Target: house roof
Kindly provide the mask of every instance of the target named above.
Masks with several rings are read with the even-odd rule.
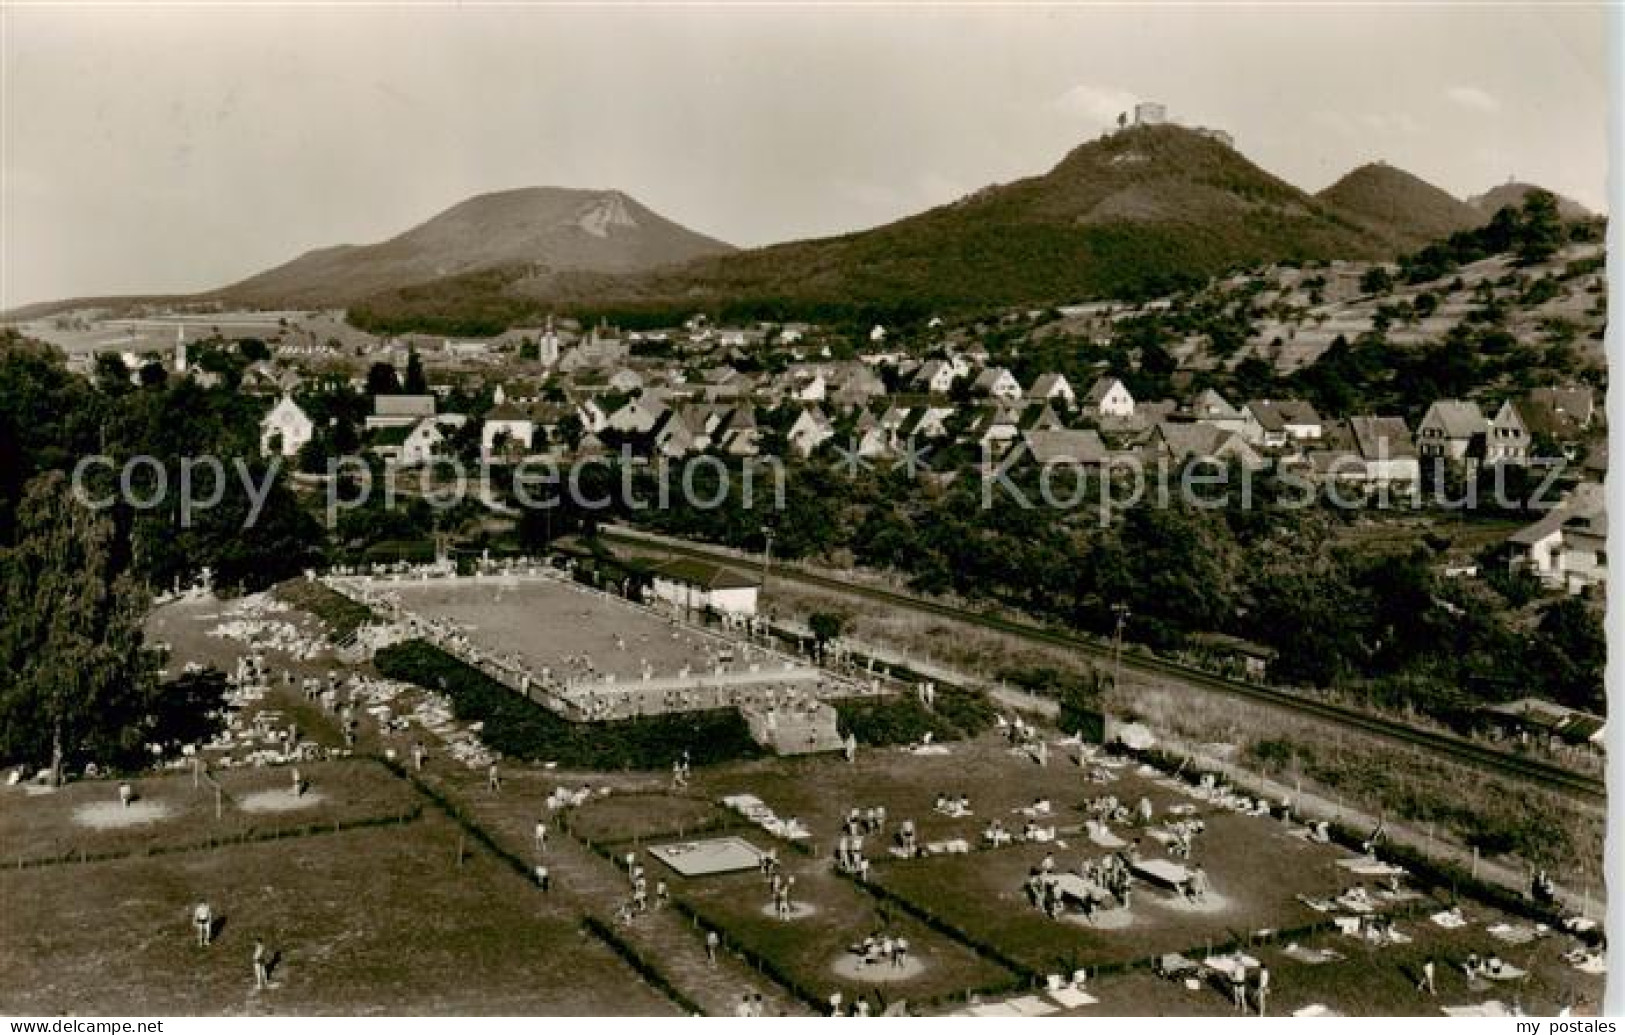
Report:
[[[1198,420],[1205,419],[1234,420],[1242,418],[1241,411],[1231,404],[1216,390],[1209,388],[1198,395],[1191,405],[1192,413]]]
[[[1063,385],[1070,392],[1071,385],[1062,374],[1055,372],[1048,372],[1038,375],[1030,391],[1030,395],[1048,397]]]
[[[397,394],[375,396],[375,415],[387,417],[429,417],[434,415],[436,401],[434,395],[411,395]]]
[[[1437,400],[1430,407],[1423,419],[1423,424],[1441,429],[1449,439],[1470,438],[1486,431],[1488,422],[1476,402],[1459,400]]]
[[[1287,425],[1321,425],[1321,418],[1310,403],[1300,400],[1255,400],[1248,403],[1247,407],[1259,425],[1267,431],[1284,431]]]
[[[1349,418],[1347,422],[1353,441],[1354,450],[1366,461],[1416,458],[1417,454],[1413,438],[1404,419],[1397,417],[1358,416]]]
[[[651,570],[651,574],[657,577],[711,591],[717,590],[760,587],[760,580],[710,562],[694,559],[683,558],[668,561],[655,565]]]
[[[1110,376],[1102,376],[1093,383],[1084,397],[1084,402],[1090,404],[1099,404],[1114,387],[1120,384],[1120,379]]]
[[[1104,463],[1110,454],[1099,433],[1093,430],[1034,430],[1023,433],[1022,440],[1033,460],[1040,464],[1061,463],[1094,464]]]
[[[506,402],[485,413],[484,419],[488,421],[523,421],[532,419],[531,414],[512,403]]]

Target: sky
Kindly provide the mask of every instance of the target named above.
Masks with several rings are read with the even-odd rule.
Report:
[[[1244,155],[1295,185],[1318,191],[1358,164],[1382,159],[1463,197],[1514,177],[1552,188],[1600,211],[1607,199],[1611,14],[1600,6],[1221,5],[1044,7],[847,4],[842,6],[545,7],[464,3],[456,6],[0,7],[0,308],[78,295],[199,291],[223,285],[317,247],[387,239],[474,193],[533,184],[621,189],[676,222],[743,247],[876,226],[991,184],[1045,171],[1139,99],[1159,100],[1178,121],[1230,130]]]

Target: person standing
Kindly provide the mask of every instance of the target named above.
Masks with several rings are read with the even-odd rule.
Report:
[[[1233,963],[1230,973],[1234,1007],[1237,1012],[1245,1012],[1246,1006],[1246,967],[1238,960]]]
[[[1436,968],[1434,959],[1430,957],[1424,961],[1421,970],[1421,977],[1417,985],[1417,991],[1425,991],[1431,996],[1437,996],[1435,980]]]
[[[539,854],[545,851],[547,832],[547,826],[546,822],[542,820],[538,820],[535,825],[535,837],[536,849]]]
[[[717,952],[720,940],[718,934],[713,930],[707,932],[705,943],[708,963],[710,966],[715,967],[717,963]]]
[[[1270,988],[1270,972],[1267,966],[1261,966],[1258,975],[1257,994],[1258,1014],[1260,1018],[1266,1017],[1267,1001]]]
[[[268,954],[262,939],[256,937],[254,944],[252,956],[256,990],[265,990],[269,984],[269,973]]]
[[[544,893],[550,891],[550,871],[545,865],[539,864],[535,868],[535,877],[539,888]]]
[[[193,913],[193,921],[196,933],[198,947],[207,947],[212,943],[213,923],[212,909],[206,901],[199,901],[195,907]]]
[[[488,790],[494,793],[499,792],[501,787],[501,783],[498,765],[494,762],[489,766],[488,773]]]

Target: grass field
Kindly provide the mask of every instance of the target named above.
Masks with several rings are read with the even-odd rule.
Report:
[[[696,830],[711,830],[744,822],[740,817],[702,798],[652,792],[618,795],[593,801],[569,813],[569,825],[573,833],[591,842],[604,843],[662,840],[692,836]]]
[[[382,828],[161,857],[0,872],[0,899],[6,906],[0,928],[0,1012],[15,1014],[670,1014],[673,1008],[604,947],[499,861],[471,850],[458,865],[459,835],[444,819],[427,818],[404,828]],[[224,923],[212,948],[197,948],[190,926],[190,907],[200,898],[208,899]],[[254,992],[250,951],[257,935],[280,957],[269,991]]]
[[[780,846],[779,857],[786,873],[796,878],[793,904],[811,913],[785,922],[769,914],[770,891],[762,875],[755,871],[690,878],[678,877],[657,861],[650,863],[650,873],[659,872],[671,882],[673,895],[751,955],[769,960],[786,978],[820,999],[839,991],[848,1003],[867,993],[872,1003],[952,997],[973,989],[1013,984],[1016,975],[872,896],[832,871],[828,861],[788,853]],[[851,961],[839,972],[836,965],[854,959],[848,949],[874,932],[908,939],[911,958],[922,968],[916,976],[893,981],[885,964],[871,968],[866,979]],[[763,849],[773,846],[771,837],[746,837]]]
[[[117,780],[75,782],[55,791],[19,786],[0,790],[0,847],[0,866],[76,857],[131,853],[160,853],[230,841],[270,838],[304,829],[416,818],[419,806],[415,795],[382,767],[366,761],[302,764],[300,774],[311,785],[307,795],[295,800],[289,791],[292,771],[286,768],[219,770],[214,775],[226,793],[218,819],[214,792],[207,784],[196,786],[190,774],[173,774],[132,780],[139,799],[129,811],[120,807]]]
[[[1334,865],[1335,851],[1271,829],[1264,822],[1231,815],[1213,815],[1199,840],[1197,857],[1207,870],[1214,890],[1205,909],[1185,903],[1172,893],[1137,884],[1127,916],[1119,909],[1093,925],[1069,918],[1057,923],[1028,905],[1022,885],[1030,869],[1042,860],[1049,846],[1014,846],[966,855],[892,863],[877,867],[875,881],[922,909],[967,932],[975,941],[992,944],[1037,973],[1070,973],[1077,968],[1128,963],[1204,945],[1225,945],[1259,929],[1289,929],[1325,919],[1294,899],[1297,894],[1317,896],[1340,893],[1355,881]],[[1069,848],[1054,853],[1059,868],[1074,869],[1079,861],[1109,854],[1085,840],[1069,839]],[[1161,857],[1148,849],[1147,857]]]

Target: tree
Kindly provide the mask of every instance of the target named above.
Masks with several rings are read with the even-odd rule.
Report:
[[[0,668],[8,677],[0,692],[0,749],[8,757],[49,764],[58,783],[67,767],[91,761],[116,766],[138,764],[156,723],[156,658],[142,647],[142,621],[149,602],[147,594],[130,575],[124,541],[110,519],[76,500],[66,476],[53,470],[30,481],[19,511],[17,545],[0,552]]]
[[[417,395],[427,394],[429,390],[421,359],[414,349],[409,355],[407,368],[403,386],[403,390],[406,394]]]
[[[1553,255],[1564,242],[1565,234],[1555,197],[1549,191],[1530,190],[1524,199],[1520,215],[1518,238],[1516,253],[1519,261],[1526,264],[1543,261]]]
[[[1370,295],[1386,294],[1393,288],[1393,279],[1386,267],[1378,265],[1371,268],[1362,275],[1360,282],[1360,289],[1363,294]]]
[[[829,612],[815,612],[809,616],[809,626],[812,632],[817,649],[822,652],[828,643],[840,637],[847,624],[847,616]]]
[[[389,363],[381,361],[374,363],[369,369],[366,380],[366,391],[369,396],[399,394],[401,387],[399,379],[394,367]]]
[[[271,354],[269,348],[263,340],[256,338],[244,338],[237,341],[237,349],[242,358],[250,363],[270,360]]]

